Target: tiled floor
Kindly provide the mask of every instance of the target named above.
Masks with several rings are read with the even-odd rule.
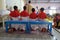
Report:
[[[31,33],[29,34],[16,32],[12,33],[6,33],[4,30],[0,29],[0,40],[53,40],[53,36],[52,38],[48,33],[43,33],[39,32]]]

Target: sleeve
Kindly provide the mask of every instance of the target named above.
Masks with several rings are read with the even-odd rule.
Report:
[[[14,11],[10,11],[9,16],[11,16],[13,12]]]
[[[11,15],[11,11],[9,15],[10,17]]]

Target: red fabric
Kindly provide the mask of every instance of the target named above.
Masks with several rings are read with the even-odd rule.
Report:
[[[59,21],[60,19],[60,15],[56,17],[58,18]]]
[[[42,12],[41,11],[38,15],[38,18],[43,19],[45,19],[47,17],[46,13]]]
[[[60,20],[60,15],[56,16],[55,16],[53,21],[56,22],[58,20]]]
[[[16,17],[20,16],[20,14],[18,10],[13,10],[15,11],[11,11],[9,15],[12,17]]]
[[[37,14],[34,12],[32,12],[29,17],[32,19],[36,19],[37,18]]]
[[[21,12],[20,15],[20,16],[25,17],[29,16],[29,13],[25,10]]]

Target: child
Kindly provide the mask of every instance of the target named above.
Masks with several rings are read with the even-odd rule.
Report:
[[[47,18],[47,16],[45,12],[44,13],[44,8],[41,8],[39,14],[38,15],[38,19],[40,19],[45,20],[43,19]]]
[[[20,15],[23,21],[24,20],[28,20],[29,16],[29,14],[26,10],[26,6],[24,6],[23,9],[24,9],[20,14]]]
[[[32,8],[32,12],[29,17],[31,19],[29,20],[36,21],[37,19],[37,13],[36,15],[35,10],[36,9]],[[37,25],[31,25],[31,27],[34,31],[35,30],[37,29]]]
[[[18,7],[16,6],[14,6],[14,11],[11,11],[9,15],[12,20],[19,20],[20,18],[20,14],[18,10]]]
[[[29,2],[28,0],[28,4],[26,5],[28,13],[30,14],[32,11],[31,10],[33,7],[30,0]]]
[[[41,8],[39,14],[38,15],[38,19],[42,21],[43,19],[43,22],[45,18],[46,20],[47,16],[45,12],[44,13],[44,8]],[[39,28],[48,28],[46,26],[48,25],[38,25],[42,27]]]
[[[54,20],[54,28],[56,28],[60,29],[60,14],[57,13],[55,16],[53,22]]]
[[[11,11],[9,15],[10,16],[10,20],[19,20],[20,18],[20,14],[18,10],[18,7],[16,6],[12,7],[14,8],[14,11]],[[14,25],[11,26],[13,27],[17,30],[19,25],[16,24]]]
[[[22,19],[22,20],[27,21],[29,20],[29,14],[26,10],[26,6],[24,6],[23,9],[24,9],[20,14],[20,15]],[[23,25],[25,24],[21,25],[20,29],[26,30],[25,29],[25,25]]]
[[[29,17],[31,20],[37,20],[37,13],[36,15],[35,10],[36,9],[32,8],[32,12]]]

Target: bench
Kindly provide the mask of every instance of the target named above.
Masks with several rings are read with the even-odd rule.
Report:
[[[18,21],[8,20],[10,21],[5,21],[6,27],[6,32],[8,32],[8,28],[9,24],[26,24],[26,27],[25,28],[27,33],[30,33],[31,29],[31,24],[48,24],[48,29],[51,33],[52,31],[52,23],[43,21]]]

